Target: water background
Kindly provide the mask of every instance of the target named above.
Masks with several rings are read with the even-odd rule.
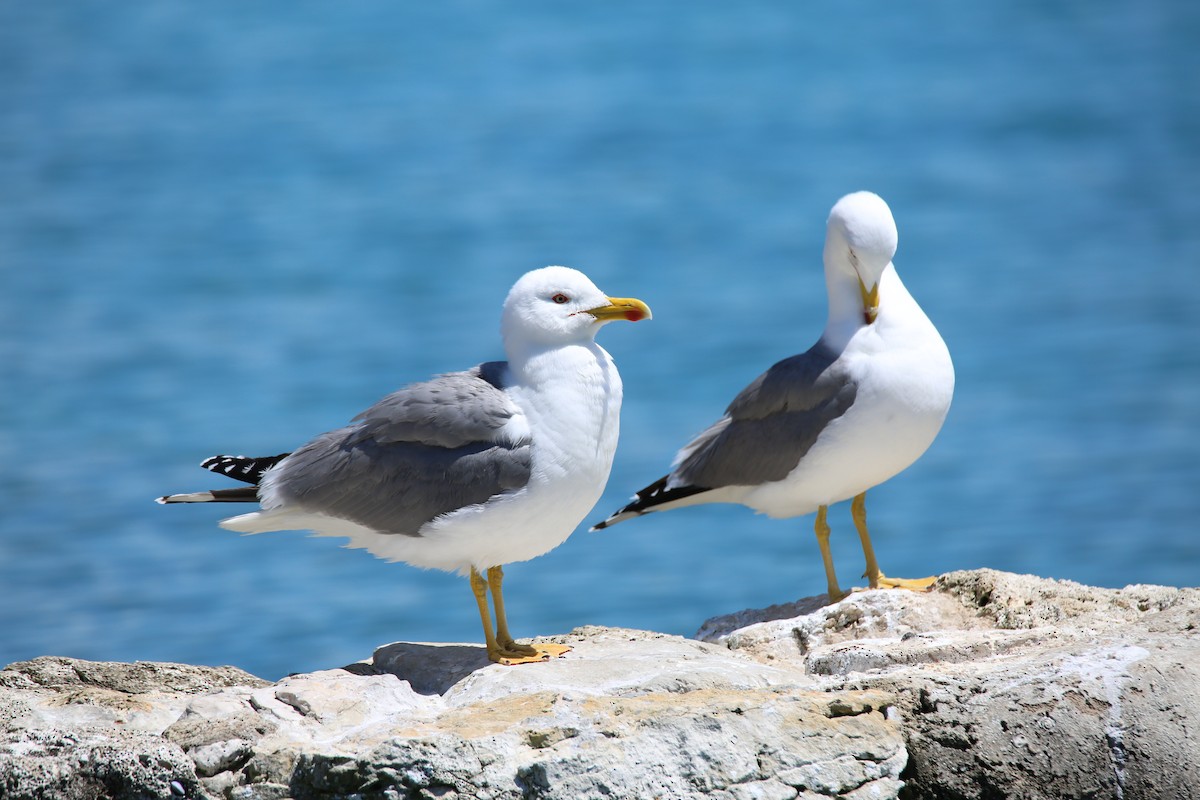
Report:
[[[846,191],[872,188],[891,203],[901,230],[897,269],[946,338],[957,366],[957,396],[942,435],[917,465],[868,496],[875,543],[884,571],[906,577],[984,566],[1109,586],[1200,582],[1200,6],[1187,2],[588,4],[388,4],[80,2],[0,4],[0,664],[43,655],[237,665],[265,677],[343,665],[390,641],[479,641],[479,619],[463,578],[387,563],[296,532],[243,538],[215,527],[230,507],[158,507],[155,495],[224,485],[195,465],[211,453],[275,454],[336,426],[401,384],[499,357],[499,302],[520,273],[555,262],[583,268],[609,294],[640,296],[655,309],[652,323],[608,326],[601,334],[627,384],[621,448],[596,521],[663,472],[676,448],[714,419],[738,390],[771,362],[809,347],[825,323],[820,253],[828,208]],[[737,507],[714,506],[643,518],[594,535],[582,528],[554,553],[507,569],[508,614],[519,637],[602,623],[690,635],[707,616],[819,594],[825,584],[809,518],[774,522]],[[842,584],[855,584],[862,558],[845,506],[830,513]]]

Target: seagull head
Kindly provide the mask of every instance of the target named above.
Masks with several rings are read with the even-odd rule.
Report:
[[[615,320],[638,321],[651,318],[651,311],[645,303],[635,298],[610,297],[601,292],[589,278],[578,270],[561,266],[550,266],[526,273],[513,286],[505,301],[502,314],[501,331],[507,347],[522,345],[549,347],[591,340],[602,325]]]
[[[864,190],[844,196],[834,206],[829,216],[824,254],[827,280],[852,281],[857,285],[863,318],[867,325],[873,323],[879,311],[879,282],[884,271],[891,262],[897,248],[898,234],[895,222],[888,205],[876,194]]]

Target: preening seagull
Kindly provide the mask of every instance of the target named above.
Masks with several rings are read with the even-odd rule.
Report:
[[[366,549],[381,558],[468,575],[482,621],[489,659],[507,664],[544,660],[567,649],[558,646],[517,644],[508,629],[502,594],[503,565],[531,559],[559,546],[592,509],[607,483],[618,438],[623,383],[610,356],[593,338],[608,321],[650,319],[650,308],[638,299],[606,297],[582,272],[557,265],[526,273],[510,290],[502,310],[501,330],[507,361],[487,362],[466,371],[444,374],[389,394],[344,427],[321,435],[292,452],[270,457],[214,456],[201,466],[252,485],[247,487],[165,496],[159,502],[258,502],[260,510],[223,520],[220,526],[245,533],[308,529],[321,536],[348,537],[349,547]],[[486,596],[490,588],[495,615],[493,627]]]
[[[856,192],[836,202],[828,219],[824,263],[829,305],[828,322],[819,340],[808,351],[776,363],[735,397],[722,418],[679,450],[669,474],[638,492],[633,500],[592,530],[647,513],[706,503],[738,503],[778,519],[816,513],[815,530],[825,567],[830,601],[846,596],[838,584],[828,544],[830,529],[826,520],[828,505],[852,498],[852,514],[865,555],[869,586],[928,589],[934,578],[902,579],[885,577],[877,565],[866,522],[865,492],[907,468],[925,452],[940,430],[951,403],[955,377],[949,352],[939,333],[903,285],[892,263],[899,236],[888,204],[871,192]]]

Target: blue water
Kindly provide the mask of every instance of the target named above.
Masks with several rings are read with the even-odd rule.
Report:
[[[155,506],[155,495],[221,485],[195,465],[213,452],[277,453],[341,423],[398,385],[499,356],[498,305],[517,275],[552,262],[584,268],[607,293],[645,298],[656,319],[602,331],[627,383],[622,445],[594,522],[664,470],[676,448],[717,416],[732,395],[772,361],[808,347],[825,323],[820,252],[828,208],[844,192],[870,187],[890,201],[901,230],[898,270],[945,336],[957,364],[957,397],[941,436],[918,465],[870,494],[869,509],[882,568],[907,577],[982,566],[1103,584],[1200,584],[1200,47],[1200,6],[1189,2],[919,2],[902,4],[314,4],[2,3],[0,19],[0,664],[45,654],[237,665],[266,677],[345,664],[392,640],[478,641],[480,623],[464,580],[390,563],[297,533],[240,537],[215,527],[228,508]],[[581,530],[553,554],[508,568],[509,613],[517,635],[556,633],[590,622],[691,634],[706,616],[817,594],[825,587],[809,518],[774,522],[740,508],[704,507],[638,520],[595,535]],[[834,547],[843,583],[854,583],[862,559],[846,508],[834,509]]]

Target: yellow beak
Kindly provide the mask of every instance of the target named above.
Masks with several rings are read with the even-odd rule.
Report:
[[[864,313],[864,317],[867,324],[871,324],[876,320],[879,307],[879,286],[877,282],[869,291],[860,278],[860,291],[862,298]]]
[[[651,309],[642,301],[635,298],[622,298],[608,297],[609,304],[591,309],[586,312],[592,315],[599,321],[626,320],[634,322],[652,318]]]

